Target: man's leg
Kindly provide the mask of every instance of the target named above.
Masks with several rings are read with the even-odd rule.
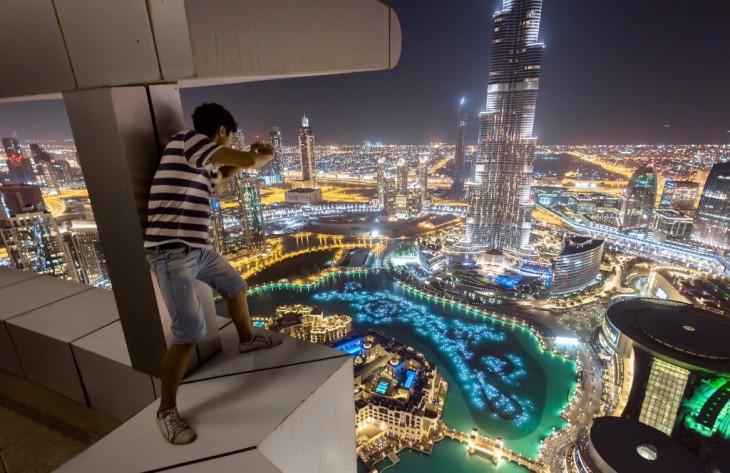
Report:
[[[253,330],[250,318],[246,294],[246,289],[244,289],[228,300],[227,303],[228,312],[237,330],[240,342],[249,342],[253,337]]]
[[[196,343],[188,343],[186,344],[171,344],[164,358],[161,377],[161,400],[158,412],[166,411],[176,407],[176,397],[177,391],[187,368],[190,356],[193,353]]]

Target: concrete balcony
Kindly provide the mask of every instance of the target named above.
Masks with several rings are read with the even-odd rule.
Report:
[[[276,349],[243,355],[237,353],[237,335],[229,320],[218,317],[222,352],[189,374],[180,389],[178,401],[181,412],[198,431],[199,439],[187,447],[168,445],[158,432],[154,419],[158,381],[149,375],[132,369],[112,292],[21,271],[0,269],[0,369],[13,373],[123,421],[121,426],[57,470],[118,472],[165,471],[356,472],[354,405],[352,395],[353,371],[351,357],[333,349],[288,338]]]

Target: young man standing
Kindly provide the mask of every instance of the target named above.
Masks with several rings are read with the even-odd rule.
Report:
[[[195,440],[197,434],[179,415],[176,405],[176,394],[197,341],[203,338],[206,330],[203,310],[196,292],[195,279],[200,280],[214,288],[227,302],[228,311],[239,335],[239,351],[243,353],[278,346],[282,341],[254,331],[250,322],[246,296],[247,284],[237,271],[224,259],[212,250],[209,243],[210,207],[209,197],[220,180],[230,178],[242,169],[257,169],[273,159],[273,149],[267,145],[253,144],[249,152],[230,149],[230,140],[237,127],[234,117],[220,105],[207,103],[197,107],[192,116],[195,131],[182,131],[174,136],[164,150],[152,184],[148,207],[148,221],[145,237],[147,259],[158,281],[161,293],[172,320],[172,342],[163,361],[162,375],[161,400],[157,416],[157,423],[165,439],[173,444],[186,444]]]

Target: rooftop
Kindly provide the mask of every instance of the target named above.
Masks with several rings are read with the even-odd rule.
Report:
[[[702,472],[698,461],[692,454],[659,430],[631,419],[606,416],[597,418],[590,430],[590,443],[600,457],[611,469],[610,471],[622,472],[663,473],[671,471],[680,471],[684,473]]]
[[[607,318],[617,329],[647,351],[661,358],[667,359],[691,369],[699,369],[704,371],[723,372],[730,372],[730,319],[680,302],[638,298],[616,303],[608,309]]]

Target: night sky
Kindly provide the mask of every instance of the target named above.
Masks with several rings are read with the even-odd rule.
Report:
[[[539,144],[730,143],[730,0],[544,0],[540,38],[546,43],[535,127]],[[293,144],[302,112],[305,108],[319,144],[356,144],[365,140],[404,144],[454,141],[457,101],[465,94],[470,120],[468,135],[470,144],[477,142],[477,113],[485,106],[491,19],[500,2],[493,0],[386,0],[397,12],[402,26],[403,48],[400,62],[394,70],[302,79],[296,79],[182,90],[183,104],[187,115],[202,101],[218,101],[234,113],[250,141],[257,133],[265,136],[270,126],[280,126],[286,144]],[[0,104],[0,134],[4,137],[16,131],[20,140],[72,137],[62,101]]]

